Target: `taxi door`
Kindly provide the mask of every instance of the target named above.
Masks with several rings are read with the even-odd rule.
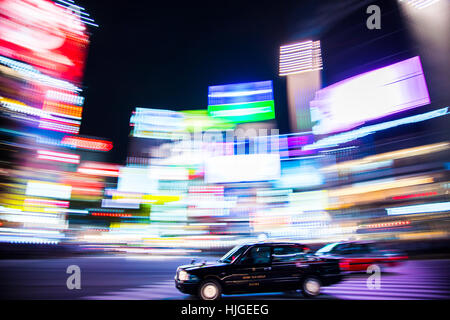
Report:
[[[256,246],[249,249],[243,257],[238,261],[236,263],[231,273],[224,279],[227,289],[227,291],[236,293],[241,292],[262,292],[267,290],[268,288],[269,277],[271,268],[271,246]]]
[[[305,262],[303,248],[299,246],[281,245],[273,248],[272,263],[270,274],[270,286],[273,291],[286,291],[296,289],[298,289],[300,285],[300,281],[305,271],[304,269],[309,266]]]

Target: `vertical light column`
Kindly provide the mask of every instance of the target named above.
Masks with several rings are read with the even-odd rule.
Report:
[[[309,40],[293,44],[280,46],[279,76],[287,76],[287,89],[288,105],[290,116],[290,124],[292,132],[300,132],[311,131],[312,126],[311,121],[309,106],[310,101],[313,100],[316,91],[320,89],[321,85],[321,74],[320,72],[323,68],[321,53],[320,41]]]

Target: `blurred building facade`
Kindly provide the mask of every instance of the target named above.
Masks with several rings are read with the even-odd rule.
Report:
[[[5,155],[1,162],[0,237],[5,242],[56,243],[68,241],[90,248],[127,252],[152,252],[157,249],[181,252],[227,248],[245,241],[271,239],[319,243],[359,239],[386,241],[448,239],[449,179],[448,102],[430,86],[432,74],[414,44],[392,38],[400,24],[392,25],[375,34],[365,30],[352,38],[353,26],[349,27],[341,20],[333,20],[336,27],[321,30],[312,39],[298,35],[280,48],[279,77],[285,77],[292,133],[280,135],[275,124],[276,112],[272,80],[209,86],[206,105],[203,109],[181,111],[136,107],[130,118],[129,151],[125,165],[107,163],[104,156],[112,147],[112,142],[99,138],[79,135],[83,101],[81,85],[82,72],[89,36],[85,24],[93,24],[81,8],[70,2],[2,0],[0,28],[10,31],[10,25],[19,26],[17,9],[27,5],[35,10],[30,19],[31,29],[41,27],[43,13],[55,16],[55,28],[68,33],[67,42],[53,48],[39,48],[61,58],[52,62],[41,60],[24,35],[13,33],[0,39],[1,147]],[[402,19],[397,6],[390,6],[383,16],[392,15]],[[56,37],[54,31],[47,30],[38,37]],[[72,69],[60,61],[62,56],[72,60]],[[395,42],[393,46],[380,45],[385,39]],[[342,39],[352,39],[346,46],[341,45]]]
[[[112,149],[112,142],[98,138],[79,135],[84,101],[81,84],[90,34],[86,26],[97,26],[86,11],[71,1],[55,1],[39,0],[33,1],[5,0],[0,2],[1,11],[0,18],[1,37],[0,42],[0,105],[2,161],[1,166],[2,182],[0,200],[0,239],[1,243],[24,244],[57,244],[71,242],[73,232],[77,230],[77,222],[89,213],[85,208],[99,206],[107,180],[84,170],[86,160],[96,162],[104,160],[104,154]]]

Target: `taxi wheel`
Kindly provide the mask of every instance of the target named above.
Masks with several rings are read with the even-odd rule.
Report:
[[[208,279],[204,281],[203,281],[200,286],[199,288],[199,292],[198,296],[203,300],[216,300],[220,299],[222,291],[221,285],[220,285],[218,281],[212,279]]]
[[[321,282],[318,277],[312,276],[307,276],[302,282],[301,291],[304,296],[309,298],[316,297],[320,295],[321,289]]]

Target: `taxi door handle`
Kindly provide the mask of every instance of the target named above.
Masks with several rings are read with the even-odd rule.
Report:
[[[271,270],[271,267],[264,267],[264,271],[268,271]]]

